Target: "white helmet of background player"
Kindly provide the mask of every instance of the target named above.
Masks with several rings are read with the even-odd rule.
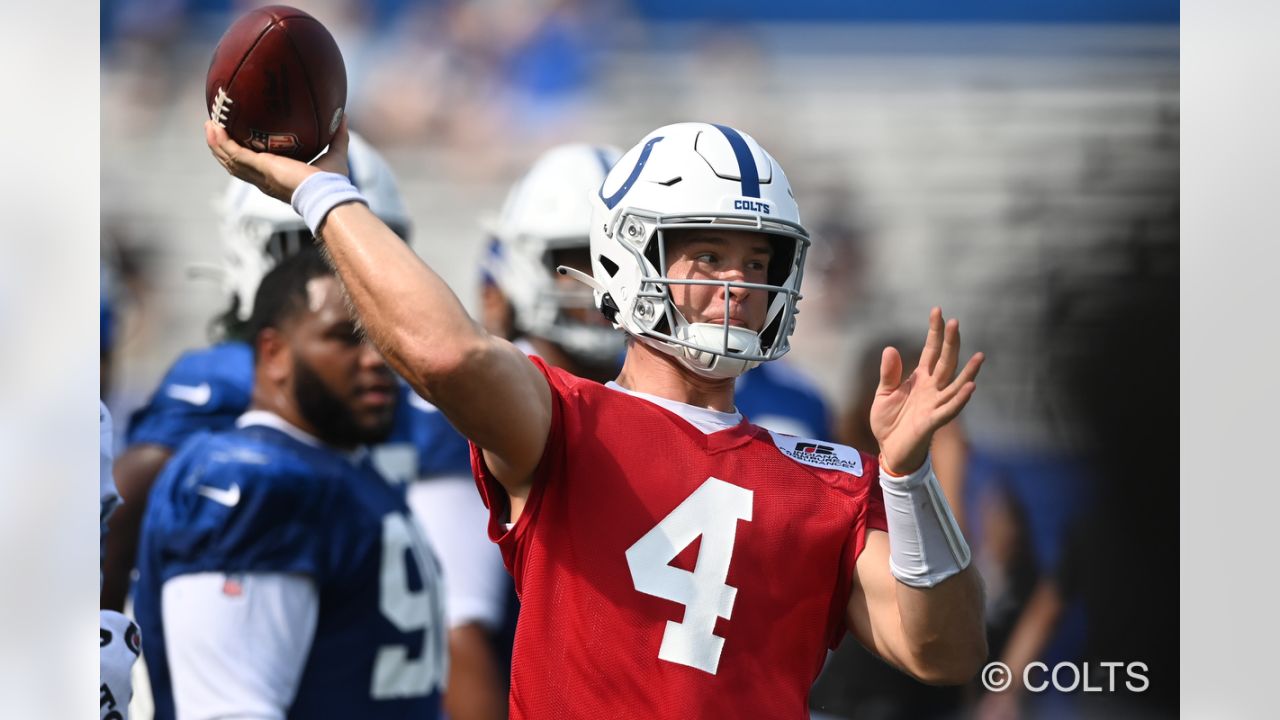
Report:
[[[249,318],[257,288],[264,275],[283,259],[292,255],[312,242],[312,237],[304,222],[289,204],[270,198],[248,183],[232,178],[221,200],[222,227],[221,232],[225,252],[223,274],[225,288],[236,301],[236,317],[243,322]],[[395,178],[384,158],[364,139],[352,131],[348,153],[351,180],[368,201],[370,209],[404,240],[409,241],[410,220]]]
[[[595,288],[595,303],[621,328],[646,343],[674,357],[700,375],[716,378],[735,377],[762,362],[779,358],[788,351],[809,239],[787,180],[779,164],[750,136],[725,126],[702,123],[684,123],[665,126],[650,133],[617,162],[594,197],[590,240],[594,279],[567,271]],[[674,279],[666,276],[666,231],[714,227],[767,234],[773,239],[774,253],[768,272],[768,284],[706,280]],[[672,303],[669,287],[678,284],[724,285],[738,287],[767,291],[770,297],[764,328],[759,332],[730,325],[727,311],[724,323],[690,323]]]
[[[552,341],[571,355],[591,363],[606,363],[616,360],[624,349],[625,335],[606,325],[594,325],[574,319],[568,311],[578,309],[596,313],[592,294],[584,287],[559,284],[554,276],[557,250],[589,250],[592,209],[591,200],[621,152],[617,148],[587,144],[563,144],[544,152],[509,192],[498,219],[487,226],[497,243],[486,256],[484,269],[513,306],[515,326],[520,332]]]

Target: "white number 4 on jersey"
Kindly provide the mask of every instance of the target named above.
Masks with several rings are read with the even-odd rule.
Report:
[[[683,622],[667,622],[658,655],[659,659],[692,667],[715,675],[725,640],[713,633],[717,617],[730,619],[737,589],[726,584],[739,520],[752,521],[753,492],[710,476],[704,483],[625,552],[636,591],[685,605]],[[694,572],[673,567],[668,564],[700,535],[702,539]]]

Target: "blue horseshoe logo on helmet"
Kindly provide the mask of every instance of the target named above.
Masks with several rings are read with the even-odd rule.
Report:
[[[621,187],[612,195],[606,198],[603,194],[603,183],[599,191],[599,197],[605,204],[607,208],[611,210],[617,205],[630,189],[641,173],[650,155],[654,145],[664,138],[660,136],[651,139],[643,147],[636,164]]]

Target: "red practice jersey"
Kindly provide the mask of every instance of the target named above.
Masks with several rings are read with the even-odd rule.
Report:
[[[808,694],[829,649],[846,633],[845,613],[855,564],[869,529],[886,529],[875,458],[843,446],[772,433],[748,422],[709,434],[656,403],[553,369],[534,357],[552,389],[553,416],[546,448],[523,514],[508,530],[508,499],[473,445],[473,468],[491,515],[489,533],[500,547],[522,602],[513,655],[511,709],[512,718],[808,718]]]

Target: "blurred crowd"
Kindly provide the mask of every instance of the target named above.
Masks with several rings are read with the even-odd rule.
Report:
[[[829,439],[875,453],[866,419],[882,347],[893,343],[909,359],[924,337],[905,336],[935,303],[963,318],[968,346],[988,354],[978,399],[934,447],[937,465],[986,584],[990,656],[1017,670],[1034,661],[1140,661],[1149,666],[1150,686],[1143,694],[988,693],[980,686],[931,689],[896,673],[849,640],[833,653],[812,694],[815,718],[1167,717],[1177,712],[1176,420],[1179,135],[1176,26],[899,28],[652,21],[622,1],[318,0],[294,3],[323,20],[344,50],[350,81],[349,118],[396,172],[415,230],[414,249],[442,273],[477,317],[483,312],[483,263],[489,240],[477,219],[496,214],[505,188],[547,147],[574,139],[628,147],[650,126],[683,118],[732,123],[759,137],[788,167],[813,241],[794,351],[783,363],[814,392]],[[103,395],[122,429],[181,351],[204,344],[224,298],[215,282],[219,215],[212,202],[223,182],[200,142],[202,78],[214,41],[244,3],[212,0],[112,0],[102,2],[103,114]],[[117,149],[144,155],[149,147],[156,163],[134,168],[113,164]],[[885,35],[901,40],[896,50],[885,50]]]

